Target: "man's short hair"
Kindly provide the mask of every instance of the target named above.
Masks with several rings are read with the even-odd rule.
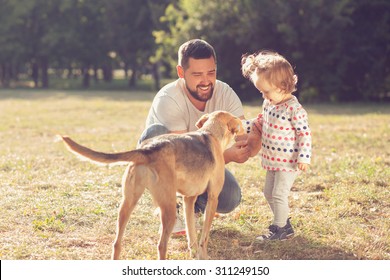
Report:
[[[214,58],[215,62],[216,63],[217,63],[216,54],[214,49],[210,44],[203,40],[198,39],[195,39],[188,41],[181,45],[178,52],[178,65],[182,66],[185,69],[187,69],[189,65],[189,58],[198,59],[206,59],[212,57]]]

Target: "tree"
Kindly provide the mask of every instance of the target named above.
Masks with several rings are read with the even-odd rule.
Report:
[[[283,55],[294,65],[299,77],[298,92],[303,101],[389,100],[390,84],[389,58],[390,26],[390,2],[385,0],[239,0],[167,0],[155,1],[133,0],[129,1],[113,0],[0,0],[0,81],[2,86],[8,86],[18,78],[18,73],[24,71],[29,73],[36,86],[49,87],[48,68],[77,68],[83,71],[83,86],[88,87],[90,82],[90,72],[94,69],[94,77],[97,82],[97,70],[102,68],[105,81],[112,80],[112,65],[114,61],[130,73],[129,85],[134,86],[138,77],[143,73],[152,73],[155,80],[155,87],[159,89],[160,71],[166,76],[176,76],[177,48],[188,39],[199,38],[209,41],[217,50],[218,78],[229,83],[243,99],[257,98],[257,91],[240,73],[241,56],[245,53],[251,53],[263,49],[275,50]]]
[[[199,0],[195,1],[187,0],[181,0],[175,5],[172,4],[167,8],[166,13],[162,20],[168,24],[168,29],[156,32],[156,40],[160,45],[159,51],[163,54],[162,57],[171,64],[173,70],[177,62],[177,51],[179,46],[186,41],[190,39],[197,38],[204,39],[214,46],[217,56],[218,78],[227,81],[237,91],[240,96],[245,98],[243,80],[240,70],[240,63],[242,54],[250,49],[252,37],[257,38],[253,34],[255,29],[250,27],[252,18],[257,20],[262,18],[262,13],[256,15],[249,13],[244,13],[251,8],[251,5],[255,6],[253,1],[216,0],[216,1]],[[258,4],[262,1],[255,1]]]
[[[153,22],[151,19],[151,13],[148,2],[143,0],[124,1],[120,0],[107,0],[106,5],[106,20],[108,25],[109,39],[112,43],[112,49],[119,57],[123,64],[126,75],[129,69],[131,73],[129,80],[129,86],[135,86],[138,73],[142,71],[149,58],[153,54],[154,40],[152,34],[153,26]]]
[[[363,100],[379,100],[390,99],[389,93],[390,89],[390,2],[383,0],[376,0],[368,1],[360,0],[353,2],[351,9],[351,18],[352,24],[345,30],[344,37],[343,53],[348,61],[345,66],[345,70],[343,73],[343,86],[340,92],[339,99],[347,101],[358,99]]]
[[[18,43],[17,39],[15,35],[14,29],[16,14],[14,7],[9,0],[0,0],[0,18],[2,23],[0,25],[0,85],[7,87],[10,85],[10,82],[14,75],[14,71],[13,69],[18,60],[18,56],[21,52],[22,45]]]
[[[272,49],[282,54],[294,64],[299,77],[299,90],[302,100],[309,101],[313,100],[332,101],[344,100],[348,101],[386,97],[389,91],[389,20],[390,2],[383,0],[368,1],[364,0],[355,1],[349,0],[292,0],[288,1],[246,0],[239,1],[225,0],[208,1],[204,0],[180,0],[176,6],[172,6],[166,11],[165,20],[169,22],[169,29],[159,33],[157,38],[167,46],[179,46],[179,42],[195,37],[207,39],[215,48],[218,56],[218,75],[236,89],[243,100],[255,95],[255,89],[240,74],[240,58],[243,53],[257,51],[261,49]]]
[[[75,0],[73,5],[71,8],[72,15],[68,26],[74,35],[73,39],[71,41],[71,47],[69,55],[73,58],[82,70],[83,80],[83,86],[87,88],[90,83],[90,69],[96,69],[103,64],[106,64],[110,59],[109,54],[110,46],[109,38],[107,34],[106,24],[104,15],[106,14],[105,0]]]
[[[30,1],[22,0],[15,0],[13,3],[13,7],[17,16],[13,29],[16,35],[16,39],[23,47],[20,49],[21,53],[22,61],[30,63],[32,71],[31,73],[35,88],[39,86],[39,79],[41,76],[41,86],[45,88],[49,87],[48,72],[50,56],[52,51],[51,46],[51,41],[47,40],[47,35],[51,26],[49,20],[49,15],[52,9],[55,9],[57,2],[55,1],[47,3],[43,0],[34,0]]]

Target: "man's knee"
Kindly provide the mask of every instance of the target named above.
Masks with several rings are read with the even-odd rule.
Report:
[[[217,211],[219,213],[227,213],[231,212],[240,204],[241,200],[241,189],[233,175],[225,168],[225,180],[224,185],[220,194],[219,193]],[[207,204],[207,192],[198,197],[196,204],[195,212],[199,211],[204,212]]]
[[[170,132],[164,125],[156,123],[157,124],[153,124],[146,128],[141,135],[141,136],[138,141],[138,146],[144,141],[153,137],[169,133]]]
[[[226,169],[225,170],[225,179],[224,188],[222,194],[220,198],[221,202],[218,204],[221,204],[221,207],[218,212],[223,213],[228,213],[234,210],[240,203],[242,198],[241,189],[236,179],[231,172]],[[225,201],[226,203],[222,202]]]

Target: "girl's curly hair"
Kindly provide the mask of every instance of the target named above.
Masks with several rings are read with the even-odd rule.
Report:
[[[243,76],[247,78],[251,79],[252,75],[254,74],[258,75],[262,74],[264,79],[271,84],[285,92],[291,93],[296,91],[297,76],[294,72],[293,68],[289,62],[285,58],[279,54],[271,51],[264,50],[257,53],[251,54],[246,54],[242,56],[241,64],[241,68]]]

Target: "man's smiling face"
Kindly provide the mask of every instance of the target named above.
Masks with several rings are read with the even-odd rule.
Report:
[[[187,90],[191,96],[195,99],[199,101],[205,102],[209,100],[212,96],[214,90],[214,86],[216,81],[216,64],[214,58],[210,57],[205,59],[195,59],[191,58],[189,59],[188,68],[186,69],[181,68],[182,71],[180,71],[179,77],[184,78]]]

